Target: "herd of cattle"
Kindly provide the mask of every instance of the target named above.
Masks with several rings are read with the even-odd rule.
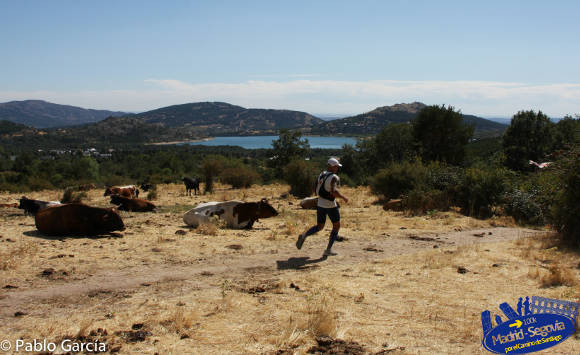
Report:
[[[110,203],[118,206],[111,208],[94,207],[81,203],[62,203],[58,201],[45,201],[30,199],[23,196],[18,204],[1,204],[0,207],[16,207],[24,210],[25,214],[34,216],[37,229],[43,234],[54,236],[89,235],[99,235],[124,230],[125,226],[118,210],[133,212],[147,212],[156,211],[156,206],[148,200],[138,198],[139,190],[134,184],[126,186],[114,186],[106,188],[103,196],[110,196]],[[225,221],[228,227],[250,229],[258,219],[269,218],[279,214],[264,198],[258,202],[231,201],[202,203],[183,214],[183,220],[188,226],[195,227],[205,223],[211,223],[214,216]],[[183,178],[186,189],[186,194],[191,195],[191,191],[198,195],[199,191],[199,183],[197,179]],[[142,183],[141,188],[146,191],[154,186]]]

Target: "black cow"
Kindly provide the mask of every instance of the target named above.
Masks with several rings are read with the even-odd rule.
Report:
[[[152,190],[156,188],[156,186],[155,184],[147,183],[143,182],[145,183],[140,184],[140,186],[143,191],[147,191]]]
[[[43,201],[39,200],[29,199],[22,195],[18,208],[24,210],[26,215],[36,215],[37,212],[51,206],[60,205],[61,203],[57,201]]]
[[[184,177],[182,180],[184,182],[186,189],[186,195],[187,195],[191,196],[191,192],[193,189],[196,196],[199,192],[199,181],[195,178]]]

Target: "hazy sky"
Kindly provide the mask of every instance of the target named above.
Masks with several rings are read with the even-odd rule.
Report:
[[[271,1],[60,1],[0,0],[0,102],[29,99],[38,99],[90,108],[131,111],[144,111],[169,105],[203,101],[223,101],[247,107],[292,109],[317,114],[348,114],[366,112],[376,107],[414,101],[451,105],[465,113],[493,117],[510,117],[519,110],[541,110],[553,117],[580,113],[580,1],[442,1]]]

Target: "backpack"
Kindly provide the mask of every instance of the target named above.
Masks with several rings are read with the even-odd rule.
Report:
[[[334,175],[332,172],[324,172],[320,174],[320,176],[315,180],[314,185],[314,190],[316,194],[320,197],[330,201],[334,201],[336,199],[335,198],[330,192],[325,189],[325,183],[328,178]],[[317,190],[318,185],[319,181],[323,181],[322,182],[319,189]]]

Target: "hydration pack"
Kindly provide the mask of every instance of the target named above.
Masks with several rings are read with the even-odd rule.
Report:
[[[330,192],[325,189],[325,183],[327,179],[333,175],[335,175],[331,172],[323,172],[318,178],[316,181],[316,185],[315,190],[316,194],[320,197],[330,201],[334,201],[336,199],[335,198]],[[320,186],[318,189],[318,185],[321,180],[321,182]]]

